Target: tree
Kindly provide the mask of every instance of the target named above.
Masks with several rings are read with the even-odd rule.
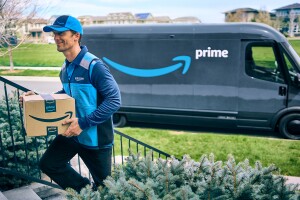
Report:
[[[294,24],[295,20],[297,17],[295,11],[292,9],[289,14],[289,21],[290,19],[289,24],[289,35],[290,37],[294,37]]]
[[[246,21],[245,14],[243,10],[237,10],[237,12],[233,13],[231,13],[227,14],[226,18],[226,22],[244,22]]]
[[[24,25],[33,20],[37,17],[38,13],[48,7],[44,5],[39,5],[40,1],[36,0],[0,0],[0,57],[8,55],[10,59],[10,70],[12,71],[14,66],[13,61],[13,51],[20,46],[28,36],[24,35],[24,36],[18,34],[19,29]],[[18,39],[19,42],[17,42],[17,36],[21,38]]]
[[[258,14],[256,16],[254,20],[255,20],[255,22],[263,23],[271,26],[273,25],[273,23],[270,16],[269,12],[262,10],[260,10]]]
[[[262,199],[267,200],[271,199],[284,200],[296,200],[300,197],[297,193],[297,189],[298,185],[290,184],[286,184],[286,179],[278,174],[278,170],[274,164],[264,168],[258,160],[253,168],[247,159],[243,162],[237,163],[232,155],[228,155],[228,161],[224,162],[220,161],[216,161],[213,154],[202,156],[199,162],[194,161],[187,155],[181,160],[172,157],[167,160],[160,159],[152,160],[151,154],[147,154],[146,158],[141,158],[139,154],[135,155],[131,154],[128,158],[124,166],[116,166],[112,176],[107,178],[104,182],[105,187],[100,186],[95,192],[91,186],[84,187],[79,194],[74,190],[68,189],[67,199],[74,200],[79,200],[86,199],[97,200],[104,199],[108,200],[117,199],[128,199],[183,200],[255,200]]]

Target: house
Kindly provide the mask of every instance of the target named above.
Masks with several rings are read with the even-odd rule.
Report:
[[[295,33],[296,35],[300,34],[299,25],[299,19],[298,19],[300,15],[300,5],[299,3],[296,3],[289,5],[275,9],[274,8],[276,16],[276,17],[282,21],[283,22],[279,29],[282,32],[288,32],[291,37],[293,37]]]
[[[277,18],[278,17],[289,18],[291,13],[291,12],[295,12],[293,13],[297,16],[300,16],[300,3],[296,3],[289,5],[275,9],[274,10]]]
[[[120,12],[118,13],[110,13],[106,16],[92,16],[88,15],[80,16],[78,18],[82,25],[101,24],[147,24],[168,23],[201,23],[201,22],[198,18],[194,17],[182,17],[176,18],[172,20],[170,17],[166,16],[154,16],[150,13],[137,13],[133,15],[131,12]]]
[[[27,41],[35,43],[37,43],[45,41],[46,37],[46,35],[43,31],[43,27],[47,25],[47,21],[46,19],[38,18],[34,18],[25,21],[18,26],[16,27],[16,31],[20,38],[28,37]]]
[[[107,23],[112,24],[135,24],[136,22],[135,16],[130,12],[120,12],[118,13],[109,13],[107,16]]]
[[[153,23],[153,19],[154,19],[153,15],[150,13],[138,13],[134,15],[136,16],[135,17],[138,24],[139,24],[143,23],[141,24],[148,23]]]
[[[94,17],[93,18],[93,24],[106,24],[107,22],[107,18],[104,16],[96,16]]]
[[[93,16],[89,15],[84,15],[86,16],[80,16],[76,18],[80,21],[80,23],[83,25],[88,25],[93,24]]]

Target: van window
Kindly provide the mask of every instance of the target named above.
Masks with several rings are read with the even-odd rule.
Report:
[[[246,49],[245,61],[246,67],[245,65],[246,73],[246,74],[252,77],[263,80],[268,81],[280,83],[284,83],[284,80],[283,75],[277,63],[274,51],[274,49],[272,45],[249,44]]]
[[[284,60],[286,65],[288,69],[288,73],[293,84],[298,85],[299,83],[299,78],[300,80],[299,74],[296,67],[293,65],[288,56],[284,51],[283,56],[284,54]]]

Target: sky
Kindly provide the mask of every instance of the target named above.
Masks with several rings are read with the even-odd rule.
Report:
[[[172,19],[179,17],[191,16],[199,18],[204,23],[220,23],[224,22],[224,12],[239,8],[245,8],[247,7],[259,10],[265,10],[271,12],[275,9],[296,3],[300,3],[300,1],[292,0],[87,0],[89,1],[81,0],[40,0],[44,5],[48,5],[46,10],[45,8],[41,14],[41,17],[48,19],[53,15],[60,15],[67,14],[76,17],[84,15],[101,16],[105,16],[110,13],[121,12],[131,12],[132,14],[143,13],[150,13],[154,16],[168,16]]]

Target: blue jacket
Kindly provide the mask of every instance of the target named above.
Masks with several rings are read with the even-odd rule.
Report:
[[[107,148],[112,146],[114,138],[112,118],[112,114],[118,110],[121,104],[121,100],[120,91],[117,84],[106,65],[102,61],[92,54],[88,52],[89,51],[84,45],[78,55],[72,62],[65,61],[62,67],[60,74],[63,89],[57,93],[65,93],[71,96],[75,99],[76,110],[76,114],[80,128],[84,131],[78,136],[74,137],[75,140],[85,147],[93,149]]]

